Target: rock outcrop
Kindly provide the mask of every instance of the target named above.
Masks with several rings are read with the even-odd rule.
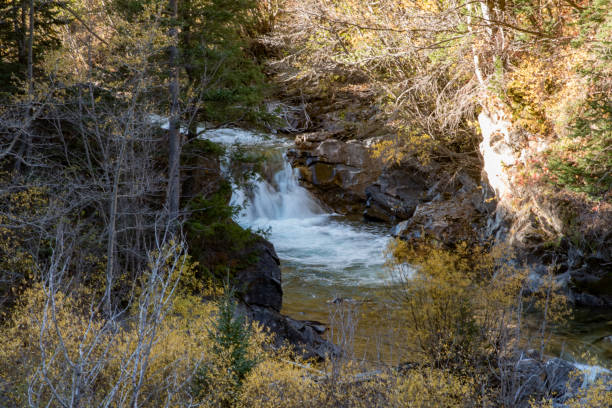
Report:
[[[253,305],[243,303],[238,310],[251,320],[259,323],[275,336],[275,346],[280,347],[288,344],[294,347],[294,350],[304,358],[321,360],[328,356],[337,355],[341,353],[339,348],[323,338],[326,329],[324,325],[318,322],[297,320],[284,315],[274,309]]]
[[[362,142],[358,141],[343,142],[334,138],[332,133],[323,132],[300,134],[295,140],[296,148],[289,151],[288,156],[293,166],[299,170],[302,183],[311,190],[324,202],[336,211],[343,213],[352,213],[359,212],[363,207],[367,199],[366,188],[376,180],[381,173],[383,168],[382,162],[371,157],[368,147],[376,140],[370,139]]]
[[[453,175],[447,174],[438,163],[423,165],[412,159],[407,159],[399,165],[385,165],[380,159],[372,158],[371,145],[381,139],[375,138],[345,142],[336,139],[332,133],[318,132],[299,135],[296,139],[296,148],[290,152],[289,157],[293,166],[299,169],[302,183],[336,212],[352,214],[362,214],[366,219],[386,222],[399,223],[394,229],[393,235],[407,239],[427,235],[448,244],[453,244],[461,240],[473,242],[481,237],[473,232],[480,230],[485,223],[486,215],[491,209],[484,201],[486,195],[482,187],[464,171]]]
[[[486,221],[486,213],[481,205],[482,193],[475,187],[466,191],[461,191],[454,195],[452,199],[445,200],[439,199],[418,205],[410,218],[397,224],[392,231],[392,235],[406,240],[419,239],[426,236],[434,238],[438,241],[451,246],[461,242],[477,242],[482,238],[480,234]]]
[[[254,243],[248,248],[247,252],[256,258],[256,261],[237,271],[235,278],[236,292],[245,304],[270,309],[279,312],[282,306],[282,292],[280,262],[273,245],[268,241],[259,236]]]
[[[282,300],[281,272],[279,259],[272,244],[263,238],[258,238],[254,244],[246,250],[252,255],[256,255],[257,261],[236,273],[235,282],[237,294],[241,300],[240,312],[250,319],[258,322],[275,335],[275,344],[280,347],[286,343],[292,345],[305,358],[323,359],[327,355],[339,353],[339,349],[322,337],[326,329],[324,325],[317,322],[296,320],[281,314]]]
[[[527,180],[525,174],[539,154],[547,148],[546,140],[535,137],[514,126],[500,107],[481,112],[479,120],[483,138],[480,147],[484,165],[483,171],[498,200],[495,221],[489,223],[491,234],[507,242],[520,253],[535,270],[545,270],[544,265],[555,265],[559,274],[559,282],[565,286],[575,303],[586,306],[612,307],[612,216],[612,205],[606,203],[590,204],[580,197],[568,192],[551,189],[540,181],[541,177],[536,172]]]

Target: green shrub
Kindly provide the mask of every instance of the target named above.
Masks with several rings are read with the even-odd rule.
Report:
[[[248,375],[256,365],[258,361],[250,355],[249,346],[251,331],[243,316],[236,314],[236,303],[232,292],[227,290],[227,285],[223,296],[218,303],[218,314],[212,328],[208,333],[208,337],[212,344],[211,350],[213,355],[209,363],[200,367],[196,373],[192,387],[195,394],[201,396],[210,392],[216,392],[212,385],[218,381],[217,376],[224,375],[228,378],[229,382],[226,392],[220,402],[221,406],[226,407],[234,406],[239,398],[242,385]]]
[[[207,198],[200,196],[193,198],[187,206],[191,213],[186,225],[187,237],[192,257],[198,263],[200,279],[219,285],[227,277],[233,278],[235,272],[256,262],[256,255],[249,251],[249,245],[253,244],[258,238],[250,229],[244,229],[231,219],[239,209],[228,203],[231,192],[231,186],[228,182],[224,182],[218,191]]]

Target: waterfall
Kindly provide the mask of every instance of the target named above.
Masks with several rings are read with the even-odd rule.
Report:
[[[325,214],[325,210],[315,201],[307,190],[299,185],[296,172],[287,161],[283,159],[283,167],[275,173],[271,183],[259,176],[255,183],[251,197],[247,197],[244,190],[236,189],[232,199],[232,205],[242,205],[246,202],[246,207],[239,217],[241,224],[251,225],[264,223],[268,220],[277,220],[301,218],[310,218]]]
[[[297,170],[293,169],[285,158],[285,150],[293,143],[272,135],[262,135],[240,129],[218,129],[203,133],[205,138],[224,145],[230,150],[237,145],[266,153],[269,158],[264,165],[264,170],[246,187],[233,186],[232,204],[242,208],[235,220],[242,226],[268,232],[267,238],[273,243],[281,261],[284,281],[307,282],[320,288],[312,288],[314,292],[320,292],[321,287],[331,287],[340,292],[345,288],[352,288],[384,285],[388,277],[383,268],[384,260],[383,252],[389,239],[387,226],[365,223],[361,220],[351,220],[326,210],[310,192],[299,184]],[[225,163],[223,168],[230,169],[231,163]]]

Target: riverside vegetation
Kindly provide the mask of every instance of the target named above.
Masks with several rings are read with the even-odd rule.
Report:
[[[282,0],[1,0],[0,33],[0,406],[99,407],[414,407],[530,406],[611,407],[612,387],[609,372],[588,378],[568,363],[545,354],[550,326],[562,323],[572,306],[558,272],[578,262],[599,266],[595,296],[604,303],[610,295],[609,259],[612,169],[612,5],[609,0],[424,1]],[[479,180],[488,156],[478,154],[485,118],[499,118],[513,130],[493,132],[486,137],[505,141],[507,156],[521,156],[513,165],[501,164],[499,175],[487,174],[493,191],[481,196],[478,205],[492,205],[514,226],[506,233],[449,242],[430,234],[412,234],[389,244],[389,269],[400,279],[389,288],[392,321],[402,340],[393,345],[402,364],[360,359],[350,352],[350,323],[339,322],[342,350],[307,332],[315,326],[282,317],[279,261],[263,233],[242,228],[232,219],[238,210],[229,204],[233,186],[221,174],[223,147],[203,139],[202,129],[234,125],[288,133],[322,131],[344,144],[370,139],[372,156],[386,167],[418,166],[454,180],[460,173]],[[238,150],[243,185],[262,159]],[[536,281],[523,261],[534,256],[543,259],[546,271]],[[315,357],[294,336],[297,331],[329,352]],[[527,240],[515,232],[532,219]],[[334,307],[350,316],[350,305],[339,301]],[[537,318],[537,335],[526,326]]]

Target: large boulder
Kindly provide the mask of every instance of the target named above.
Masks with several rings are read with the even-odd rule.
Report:
[[[235,278],[235,285],[237,294],[246,304],[265,308],[269,308],[278,312],[282,306],[282,292],[280,262],[273,245],[268,241],[262,238],[258,238],[246,251],[251,256],[255,257],[256,260],[237,272]]]
[[[477,232],[482,226],[484,220],[483,215],[474,208],[468,195],[464,195],[455,200],[434,201],[417,206],[413,216],[408,220],[402,222],[395,226],[392,232],[394,236],[407,240],[431,237],[447,245],[453,245],[460,242],[477,242],[479,238]]]
[[[504,380],[510,388],[508,397],[511,398],[511,405],[521,407],[531,406],[528,401],[532,400],[539,401],[543,399],[552,399],[553,405],[561,407],[570,398],[576,395],[577,391],[590,386],[598,380],[608,385],[608,389],[612,392],[612,375],[610,371],[596,366],[583,366],[558,358],[552,358],[545,361],[535,358],[524,358],[508,363],[504,371],[508,375]]]
[[[443,188],[439,185],[434,185],[428,193],[437,192],[436,196],[430,201],[417,204],[411,217],[397,224],[392,230],[392,236],[406,240],[417,240],[423,238],[432,238],[444,244],[452,246],[460,242],[477,243],[487,238],[480,233],[485,230],[490,209],[484,204],[483,190],[482,186],[478,186],[468,174],[459,174],[452,183],[445,183]]]
[[[293,346],[298,353],[306,358],[322,359],[331,354],[338,353],[338,348],[331,343],[325,340],[322,336],[326,329],[322,323],[296,320],[281,314],[282,300],[281,272],[279,259],[272,244],[259,236],[253,243],[243,250],[243,255],[256,258],[248,266],[238,271],[235,276],[234,285],[237,295],[241,300],[240,312],[251,320],[259,323],[274,334],[275,345],[279,347],[286,344]]]

